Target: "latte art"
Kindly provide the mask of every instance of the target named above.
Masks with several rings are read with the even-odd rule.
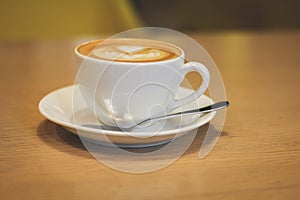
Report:
[[[80,47],[78,50],[81,54],[91,57],[104,60],[108,60],[122,62],[153,62],[167,60],[175,58],[180,55],[180,51],[177,49],[164,43],[154,42],[150,40],[132,39],[124,39],[120,40],[114,39],[116,40],[109,40],[102,43],[99,41],[88,43]]]
[[[94,56],[103,59],[114,60],[128,62],[133,62],[152,61],[163,60],[173,56],[171,53],[160,49],[156,49],[147,47],[135,46],[119,46],[115,45],[117,46],[108,46],[94,50],[92,53]]]

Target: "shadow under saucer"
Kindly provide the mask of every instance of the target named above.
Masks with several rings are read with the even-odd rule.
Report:
[[[51,122],[47,120],[43,120],[39,125],[37,129],[37,134],[40,139],[46,144],[60,151],[85,158],[89,158],[90,159],[94,157],[101,162],[97,156],[99,154],[106,159],[125,161],[130,162],[130,158],[123,155],[119,155],[119,152],[115,148],[140,156],[159,151],[169,144],[169,143],[162,144],[157,146],[146,147],[140,148],[124,148],[114,147],[96,144],[88,141],[66,130],[62,127]],[[180,145],[188,140],[193,142],[191,143],[181,156],[191,155],[194,154],[195,158],[198,157],[198,153],[205,137],[208,129],[211,125],[208,123],[197,130],[194,135],[190,134],[185,135],[175,139],[174,142]],[[158,155],[153,156],[154,154],[145,158],[139,159],[141,160],[145,159],[150,160],[165,160],[172,159],[176,153],[173,151],[162,151],[162,153]],[[229,133],[222,132],[221,136],[225,136]],[[210,136],[211,138],[214,136]]]

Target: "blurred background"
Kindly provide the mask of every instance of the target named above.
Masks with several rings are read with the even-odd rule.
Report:
[[[54,0],[50,1],[40,0],[19,0],[15,1],[7,0],[0,0],[0,40],[25,40],[48,39],[60,39],[101,35],[105,34],[110,35],[132,28],[144,26],[153,26],[164,27],[187,32],[191,31],[216,32],[220,31],[265,30],[288,30],[300,28],[300,0],[294,0],[213,0],[108,0]]]

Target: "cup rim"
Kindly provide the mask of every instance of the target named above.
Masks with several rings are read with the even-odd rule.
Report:
[[[111,38],[106,39],[97,39],[88,41],[77,45],[74,50],[76,55],[81,58],[84,59],[100,62],[107,62],[112,63],[110,62],[126,64],[133,65],[131,64],[140,65],[146,64],[163,63],[173,61],[179,59],[183,59],[184,57],[184,53],[183,49],[182,49],[176,45],[158,40],[147,39],[141,38]],[[180,55],[177,57],[166,60],[157,61],[141,62],[127,62],[123,61],[107,60],[99,58],[96,58],[90,57],[86,55],[81,54],[78,49],[83,45],[93,42],[99,41],[112,40],[110,39],[127,40],[136,40],[136,39],[140,40],[153,41],[165,44],[166,45],[170,46],[180,51]]]

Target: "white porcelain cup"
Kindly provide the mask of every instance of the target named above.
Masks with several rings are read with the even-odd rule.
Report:
[[[149,117],[168,113],[173,110],[179,107],[194,101],[206,91],[210,80],[210,74],[207,68],[202,64],[198,62],[189,62],[185,63],[185,55],[183,50],[177,46],[159,41],[140,39],[122,39],[122,44],[126,43],[130,46],[133,41],[138,41],[146,46],[150,43],[167,46],[179,54],[176,57],[169,59],[154,61],[137,62],[128,60],[126,61],[116,61],[93,57],[79,52],[79,48],[88,43],[81,44],[75,48],[75,53],[79,59],[80,67],[77,74],[77,82],[80,92],[90,109],[102,123],[122,127],[127,127],[139,121]],[[181,99],[176,99],[177,91],[186,74],[191,71],[197,71],[202,77],[202,84],[193,94]],[[105,41],[97,41],[100,45],[94,49],[101,48],[102,42],[104,45]]]

